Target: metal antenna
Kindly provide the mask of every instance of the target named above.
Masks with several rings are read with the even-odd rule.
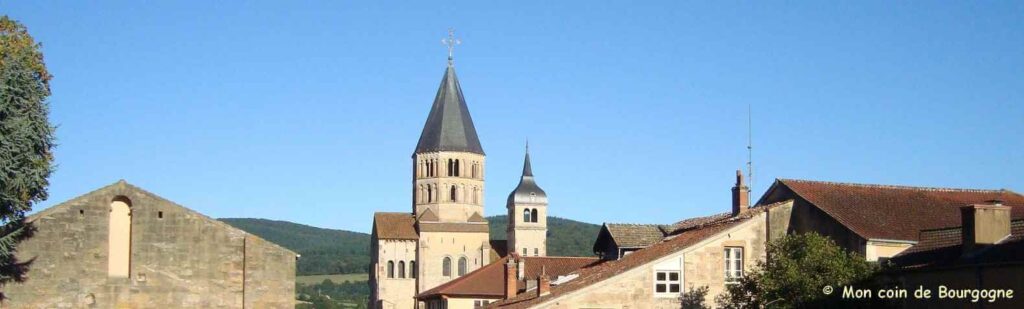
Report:
[[[748,160],[747,164],[748,174],[748,187],[753,187],[754,183],[753,173],[752,154],[752,109],[751,104],[748,103],[748,143],[747,147],[748,151]]]
[[[453,51],[455,46],[461,44],[461,40],[455,38],[454,33],[454,28],[449,28],[448,33],[448,38],[443,39],[441,40],[442,44],[448,45],[448,59],[449,65],[453,65]]]

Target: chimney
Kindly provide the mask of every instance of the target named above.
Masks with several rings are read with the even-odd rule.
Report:
[[[746,212],[749,207],[749,188],[746,186],[742,172],[739,170],[736,171],[736,183],[732,190],[732,216],[738,216]]]
[[[546,267],[542,267],[542,271],[541,275],[537,279],[537,297],[544,296],[550,294],[550,281],[546,274]]]
[[[517,285],[518,279],[517,265],[514,259],[514,255],[510,255],[508,260],[505,265],[505,289],[504,298],[509,299],[514,297],[518,294],[518,289]]]
[[[961,207],[963,253],[967,254],[981,247],[995,244],[1009,236],[1011,232],[1011,208],[1007,206],[1002,205],[1001,201],[988,201],[992,204],[977,204]]]

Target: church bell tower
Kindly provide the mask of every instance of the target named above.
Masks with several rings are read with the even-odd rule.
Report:
[[[529,152],[529,146],[527,146],[521,179],[518,185],[508,197],[506,206],[508,210],[507,245],[508,252],[515,252],[523,256],[546,256],[547,210],[548,202],[546,194],[536,183],[533,175]]]

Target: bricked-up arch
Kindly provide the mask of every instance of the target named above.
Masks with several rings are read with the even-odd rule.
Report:
[[[108,276],[118,278],[128,278],[130,273],[131,251],[131,202],[127,197],[119,196],[113,199],[110,204],[108,234]]]

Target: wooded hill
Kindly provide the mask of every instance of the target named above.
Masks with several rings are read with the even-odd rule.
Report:
[[[223,218],[219,220],[289,249],[301,255],[297,265],[297,275],[366,273],[369,265],[369,234],[349,231],[321,228],[284,221],[247,218]],[[592,256],[592,245],[601,226],[593,224],[555,217],[548,217],[548,254],[554,256]],[[507,216],[494,216],[486,218],[490,223],[490,232],[493,239],[506,239]]]

